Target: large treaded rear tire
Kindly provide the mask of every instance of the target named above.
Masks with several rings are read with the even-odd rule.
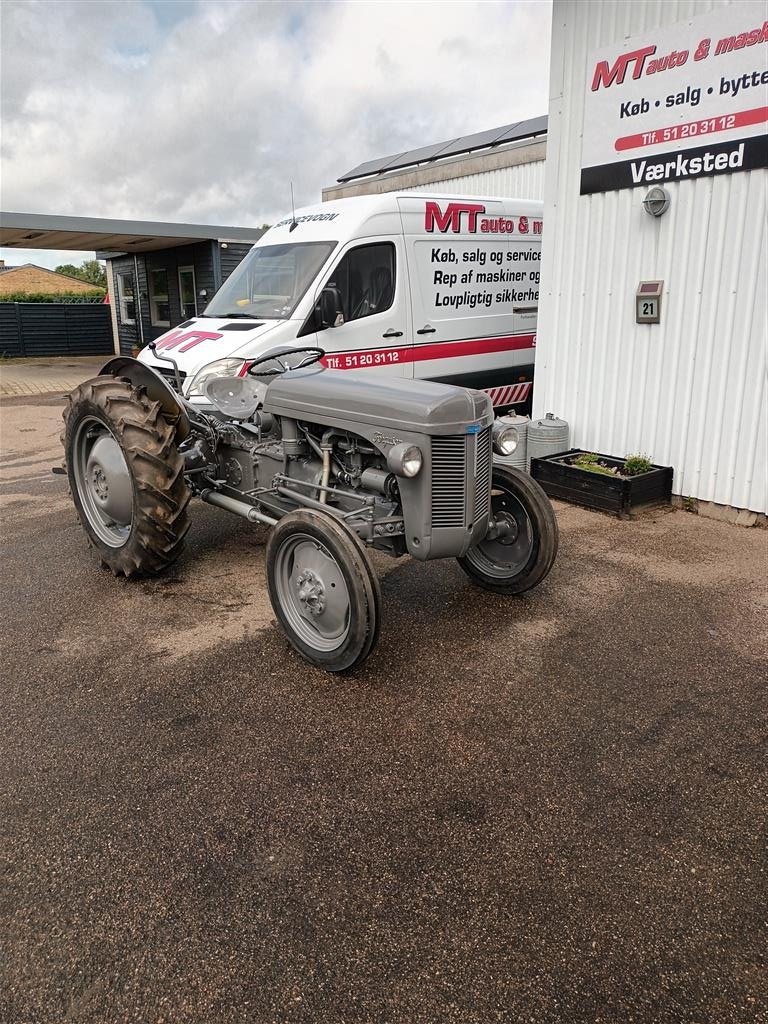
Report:
[[[67,397],[62,437],[69,485],[79,520],[103,564],[116,575],[155,575],[179,558],[189,525],[187,507],[191,494],[184,477],[184,460],[176,446],[175,427],[164,418],[160,403],[148,398],[144,389],[133,385],[128,380],[105,376],[91,379],[80,385]],[[128,469],[132,493],[132,513],[124,542],[105,543],[89,520],[75,467],[78,454],[72,447],[87,425],[101,423],[119,446]]]

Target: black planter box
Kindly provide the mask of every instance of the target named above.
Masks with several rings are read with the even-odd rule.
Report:
[[[584,452],[580,448],[531,460],[530,473],[550,497],[570,502],[625,518],[636,511],[660,504],[669,504],[671,500],[673,472],[673,467],[654,466],[648,472],[631,477],[623,478],[592,472],[567,464],[573,457]],[[609,466],[622,467],[625,460],[603,455],[598,457]]]

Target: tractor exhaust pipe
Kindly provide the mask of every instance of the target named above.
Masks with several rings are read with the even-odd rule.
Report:
[[[199,496],[204,502],[224,509],[242,517],[251,522],[258,522],[273,526],[279,521],[259,511],[253,506],[247,503],[222,494],[212,489],[208,488],[202,491]]]

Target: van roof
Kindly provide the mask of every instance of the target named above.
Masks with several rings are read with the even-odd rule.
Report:
[[[494,196],[469,196],[458,192],[420,191],[400,191],[330,200],[295,210],[295,218],[299,225],[307,228],[301,234],[290,238],[291,241],[339,237],[353,237],[364,224],[375,215],[399,214],[399,199],[504,203],[504,212],[541,217],[543,213],[543,201]],[[262,240],[262,244],[268,244],[276,239],[272,232],[277,229],[281,237],[290,227],[293,218],[290,213],[278,220]],[[328,226],[336,221],[331,231]]]

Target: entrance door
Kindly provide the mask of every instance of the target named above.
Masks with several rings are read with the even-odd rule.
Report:
[[[328,352],[324,361],[329,369],[371,369],[389,376],[412,376],[409,311],[409,300],[402,239],[389,238],[350,243],[331,272],[321,283],[316,291],[315,302],[319,299],[323,286],[332,285],[338,289],[341,299],[343,322],[316,332],[317,344]]]
[[[178,271],[179,283],[180,307],[182,321],[197,316],[197,310],[194,266],[180,267]]]

